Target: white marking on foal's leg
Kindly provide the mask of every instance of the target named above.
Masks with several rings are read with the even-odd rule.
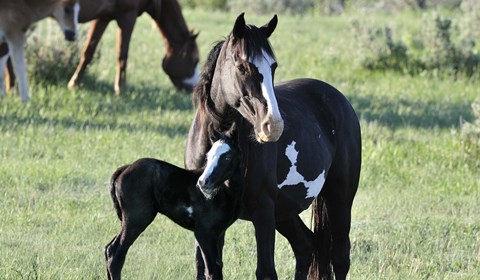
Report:
[[[321,173],[312,181],[306,181],[304,177],[298,172],[296,164],[297,164],[298,152],[295,148],[296,141],[292,141],[292,143],[286,147],[285,153],[291,164],[289,171],[286,178],[282,183],[278,184],[278,188],[280,189],[285,186],[294,186],[299,184],[303,184],[307,190],[305,199],[309,198],[316,197],[320,192],[325,182],[325,170]]]

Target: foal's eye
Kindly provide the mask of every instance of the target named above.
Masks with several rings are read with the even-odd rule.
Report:
[[[225,155],[225,160],[230,161],[232,160],[232,156],[228,155],[226,157]]]
[[[64,8],[64,12],[65,14],[69,14],[73,11],[72,10],[70,7],[66,6]]]
[[[246,73],[246,69],[244,65],[242,64],[238,65],[237,68],[238,70],[242,75]]]

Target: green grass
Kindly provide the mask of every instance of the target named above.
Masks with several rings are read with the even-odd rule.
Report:
[[[120,96],[113,95],[113,84],[115,67],[114,22],[107,30],[100,47],[101,55],[89,69],[83,87],[73,93],[65,89],[70,73],[66,74],[63,83],[53,85],[30,79],[31,101],[24,105],[17,96],[9,95],[0,99],[0,279],[88,279],[105,278],[103,248],[120,229],[108,192],[109,177],[116,167],[145,156],[158,158],[183,166],[184,143],[193,114],[190,96],[175,90],[161,69],[161,62],[165,49],[161,38],[151,26],[148,17],[142,16],[137,23],[131,44],[128,74],[129,90]],[[473,120],[470,104],[478,96],[479,80],[402,76],[395,73],[369,73],[361,68],[358,47],[351,24],[352,19],[368,17],[358,13],[337,17],[301,17],[280,15],[278,28],[270,38],[278,59],[277,81],[300,77],[316,77],[331,83],[347,95],[361,119],[363,135],[363,166],[360,187],[354,204],[351,236],[352,246],[350,279],[475,279],[480,273],[480,182],[478,163],[467,161],[462,153],[460,119]],[[193,235],[159,216],[130,249],[124,269],[124,279],[194,279]],[[255,279],[256,255],[253,228],[249,222],[239,221],[228,230],[224,255],[224,274],[226,279]],[[200,31],[198,42],[203,60],[215,41],[221,39],[231,30],[236,14],[186,9],[184,14],[190,26]],[[284,238],[277,234],[276,265],[280,279],[292,279],[294,266],[293,254]],[[411,13],[377,16],[381,22],[390,22],[414,29],[421,23],[421,17]],[[246,21],[261,25],[271,17],[246,14]]]

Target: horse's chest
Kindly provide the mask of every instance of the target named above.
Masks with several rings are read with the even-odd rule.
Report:
[[[301,145],[293,139],[288,145],[279,146],[277,176],[278,188],[292,200],[306,207],[316,198],[322,189],[328,172],[330,154],[324,152],[321,143],[310,146]]]

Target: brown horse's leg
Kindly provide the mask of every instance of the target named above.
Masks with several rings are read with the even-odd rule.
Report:
[[[13,88],[15,87],[15,76],[12,62],[10,58],[9,57],[7,61],[6,72],[6,80],[5,78],[6,84],[6,91],[8,92]]]
[[[95,52],[97,46],[110,20],[101,18],[93,21],[91,26],[86,40],[85,45],[82,51],[82,55],[79,63],[75,72],[71,78],[68,84],[68,89],[73,89],[77,87],[84,74],[84,72],[87,66],[91,61]]]
[[[312,261],[312,252],[313,254],[312,242],[313,234],[303,222],[299,216],[295,216],[295,217],[285,221],[277,222],[276,227],[279,232],[288,240],[291,246],[295,256],[296,261],[295,276],[294,280],[303,280],[307,279],[307,277],[311,261]]]
[[[118,95],[121,91],[125,90],[126,82],[126,72],[128,55],[129,45],[131,37],[133,31],[137,16],[136,10],[131,12],[117,16],[117,22],[118,26],[117,33],[117,65],[115,82],[114,86],[115,92]]]

